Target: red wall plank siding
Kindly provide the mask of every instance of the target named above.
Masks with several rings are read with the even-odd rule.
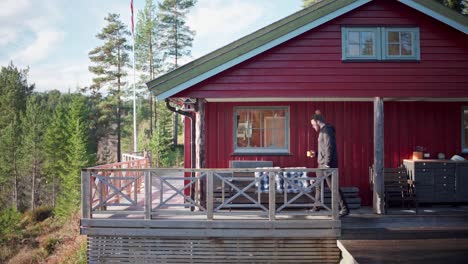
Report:
[[[468,36],[395,0],[376,0],[297,37],[179,93],[173,97],[218,98],[253,98],[257,97],[312,98],[343,98],[374,97],[409,98],[414,97],[437,98],[468,98]],[[207,103],[206,114],[206,168],[227,168],[230,160],[271,160],[275,166],[288,167],[302,166],[316,167],[315,161],[306,157],[306,150],[316,149],[316,133],[312,128],[309,120],[315,109],[321,109],[328,121],[336,127],[341,186],[359,186],[363,205],[370,205],[372,197],[369,185],[368,168],[373,162],[373,106],[371,102],[307,102],[232,103]],[[384,101],[385,167],[398,167],[403,159],[410,158],[416,146],[422,146],[435,158],[440,151],[448,158],[461,151],[461,106],[468,106],[468,102],[408,102]],[[342,26],[408,26],[420,28],[421,62],[341,62],[341,30]],[[235,106],[290,106],[290,155],[273,155],[245,156],[233,154],[233,110]],[[189,159],[186,152],[186,164]]]
[[[272,102],[268,103],[207,103],[206,128],[206,167],[211,168],[229,168],[229,160],[271,160],[275,166],[286,167],[302,166],[313,167],[317,166],[315,160],[306,157],[305,152],[310,149],[316,149],[317,134],[310,125],[310,118],[315,109],[321,109],[329,123],[335,126],[337,133],[337,145],[339,157],[340,181],[340,186],[354,186],[359,187],[363,205],[370,205],[372,197],[369,185],[368,168],[373,162],[373,106],[371,102]],[[416,146],[424,146],[433,158],[441,151],[449,158],[461,151],[461,109],[468,104],[459,102],[384,102],[385,167],[396,167],[402,164],[402,160],[412,156],[412,152]],[[233,155],[233,110],[235,106],[290,106],[290,155],[257,155]]]
[[[394,0],[376,0],[280,45],[178,94],[182,97],[216,98],[249,97],[375,97],[468,97],[468,39],[467,35]],[[341,26],[415,26],[420,28],[421,62],[341,62]]]
[[[461,112],[463,106],[468,106],[468,102],[462,103],[428,102],[384,102],[384,132],[385,166],[390,167],[396,167],[402,164],[402,160],[411,158],[413,152],[417,146],[423,147],[426,152],[430,153],[431,158],[437,158],[437,153],[444,153],[448,160],[452,155],[461,153]]]

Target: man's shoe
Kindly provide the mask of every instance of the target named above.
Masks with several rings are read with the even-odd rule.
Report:
[[[343,209],[341,209],[339,213],[340,218],[341,217],[345,216],[349,214],[349,209],[345,208]]]
[[[309,212],[316,212],[320,211],[320,207],[316,206],[315,206],[309,210],[311,211]]]

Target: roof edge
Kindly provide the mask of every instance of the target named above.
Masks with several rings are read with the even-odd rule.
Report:
[[[434,1],[424,1],[424,5],[418,1],[414,0],[397,0],[400,2],[427,15],[460,31],[464,33],[464,34],[468,34],[468,24],[463,24],[457,20],[463,21],[465,18],[468,22],[468,18],[466,18],[462,15]],[[436,12],[438,4],[441,12]]]
[[[232,67],[241,63],[261,53],[279,45],[310,30],[330,21],[337,17],[338,17],[359,7],[372,1],[373,0],[357,0],[347,5],[345,5],[334,11],[308,23],[292,31],[251,50],[210,70],[199,75],[168,90],[164,91],[160,94],[156,96],[157,100],[161,101],[194,85]],[[148,86],[151,89],[158,85],[151,85],[152,81],[149,81]]]
[[[277,21],[252,33],[188,63],[177,69],[163,75],[146,83],[147,87],[156,95],[156,99],[160,101],[179,93],[203,81],[235,66],[302,34],[366,4],[374,0],[345,0],[333,1],[329,0],[320,2]],[[434,1],[420,0],[396,0],[399,2],[435,19],[465,34],[468,34],[468,19],[464,16]],[[310,15],[317,12],[317,15]]]

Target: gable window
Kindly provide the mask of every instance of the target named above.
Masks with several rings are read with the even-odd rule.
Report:
[[[379,36],[378,32],[376,28],[346,28],[343,34],[343,59],[356,59],[377,60],[379,56],[377,52],[379,51]]]
[[[404,59],[413,60],[420,60],[419,49],[419,33],[418,29],[414,28],[383,28],[384,35],[383,40],[384,46],[383,59],[388,60],[406,60]]]
[[[466,106],[462,108],[462,152],[464,153],[468,153],[468,106]]]
[[[342,59],[345,60],[415,60],[420,60],[419,39],[419,28],[402,28],[380,27],[371,27],[367,28],[357,27],[342,27]]]
[[[263,153],[267,154],[284,153],[289,153],[289,107],[236,107],[234,110],[234,153]]]

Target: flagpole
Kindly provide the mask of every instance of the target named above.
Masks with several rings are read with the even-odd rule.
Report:
[[[133,0],[131,0],[131,17],[133,45],[132,44],[133,58],[133,123],[134,143],[134,152],[136,153],[138,148],[137,147],[137,135],[136,114],[136,91],[135,70],[135,37],[134,30],[133,9]]]

